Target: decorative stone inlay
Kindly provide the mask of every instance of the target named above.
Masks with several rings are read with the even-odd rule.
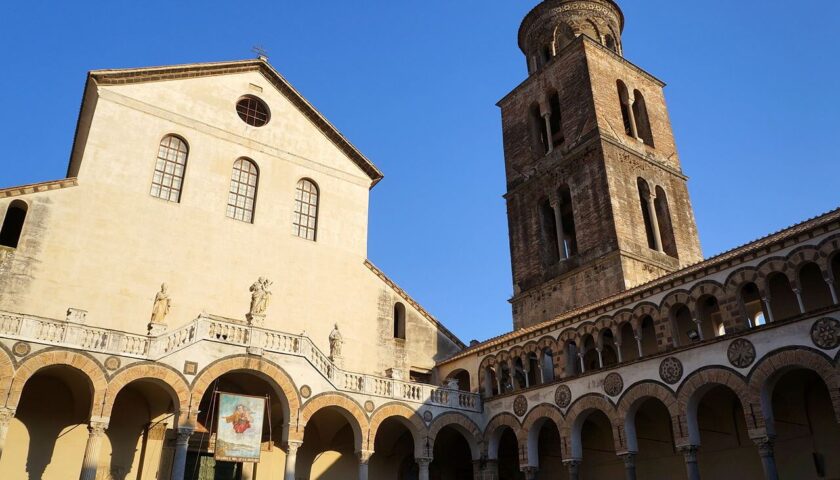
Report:
[[[184,365],[183,372],[183,373],[187,375],[196,375],[198,370],[198,366],[197,362],[187,361],[186,360]]]
[[[746,368],[753,364],[756,358],[756,351],[754,345],[748,340],[742,338],[734,341],[730,344],[727,353],[729,361],[732,365],[738,368]]]
[[[520,395],[515,398],[513,408],[514,408],[514,412],[517,416],[522,417],[526,414],[528,407],[528,401],[524,396]]]
[[[679,382],[683,378],[684,369],[680,360],[674,357],[668,357],[661,362],[659,372],[661,379],[669,385],[673,385]]]
[[[814,344],[821,349],[831,350],[840,346],[840,321],[833,318],[823,318],[814,323],[811,330],[811,337]]]
[[[423,418],[426,423],[429,424],[431,423],[433,419],[433,415],[432,412],[427,410],[423,414]]]
[[[620,394],[624,387],[623,379],[620,374],[616,373],[611,373],[605,378],[604,383],[604,391],[610,396],[616,397]]]
[[[105,368],[110,371],[114,371],[120,368],[121,364],[121,360],[117,357],[113,356],[109,356],[104,363]]]
[[[28,355],[31,351],[31,347],[28,343],[24,342],[18,342],[14,344],[12,350],[15,355],[21,357]]]
[[[557,406],[563,409],[568,408],[571,403],[572,398],[572,394],[570,388],[566,385],[561,385],[556,388],[555,394],[555,402]]]
[[[307,385],[303,385],[300,389],[300,393],[302,397],[306,399],[310,397],[312,393],[311,387]]]
[[[365,402],[364,407],[365,411],[369,413],[372,413],[375,409],[375,404],[371,401],[369,400]]]

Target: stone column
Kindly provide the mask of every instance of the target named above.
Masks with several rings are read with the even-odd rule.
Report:
[[[419,480],[429,480],[429,470],[432,459],[430,458],[416,458],[416,462],[419,468]]]
[[[598,355],[599,367],[599,368],[603,368],[604,366],[602,353],[602,349],[600,348],[596,348],[596,351]]]
[[[697,455],[700,446],[690,445],[686,445],[678,448],[679,450],[684,456],[688,478],[688,480],[700,480],[700,474]]]
[[[357,454],[359,461],[358,480],[368,480],[368,472],[369,462],[374,452],[370,451],[358,451]]]
[[[771,306],[771,297],[768,295],[762,298],[762,302],[765,308],[767,314],[767,318],[765,320],[767,324],[774,322],[774,315]],[[748,319],[751,320],[753,319]]]
[[[619,334],[618,340],[619,338],[619,342],[615,342],[617,358],[619,364],[623,363],[622,344],[623,343],[620,343],[621,336]]]
[[[639,358],[643,358],[643,352],[642,339],[641,335],[635,335],[634,337],[636,341],[637,345]]]
[[[91,421],[88,426],[89,436],[87,442],[83,463],[80,475],[80,480],[95,480],[101,451],[101,442],[108,425],[107,421]]]
[[[181,480],[184,478],[186,466],[186,462],[189,440],[195,430],[191,427],[179,427],[177,430],[177,436],[175,446],[175,450],[173,462],[171,480]]]
[[[622,457],[625,467],[625,474],[627,480],[636,480],[636,470],[635,459],[637,454],[634,452],[629,452],[618,456]]]
[[[545,123],[546,133],[547,137],[547,154],[553,152],[553,141],[551,128],[550,123],[551,113],[547,111],[543,116]]]
[[[525,383],[524,388],[530,388],[530,378],[529,380],[530,373],[530,359],[526,356],[521,357],[523,367],[523,371],[525,379]]]
[[[286,454],[285,471],[284,476],[284,480],[295,480],[296,456],[298,450],[303,442],[289,441],[287,445]]]
[[[793,289],[793,291],[795,294],[798,304],[800,312],[801,313],[805,313],[806,311],[801,291],[801,289],[797,288]]]
[[[649,193],[646,199],[647,207],[653,232],[655,248],[659,253],[664,253],[664,250],[659,226],[659,222],[655,206],[655,197],[653,193]]]
[[[833,303],[833,304],[837,305],[836,304],[840,303],[840,299],[838,299],[837,287],[836,287],[834,282],[831,278],[827,278],[825,279],[827,283],[832,297]]]
[[[581,374],[585,373],[584,354],[580,352],[577,353],[579,354],[577,354],[579,358]]]
[[[697,331],[699,336],[700,341],[701,341],[705,340],[703,331],[702,326],[702,320],[696,317],[696,314],[692,312],[692,320],[695,325]]]
[[[566,248],[566,242],[565,231],[563,223],[561,208],[562,204],[556,193],[553,193],[550,197],[549,201],[555,217],[556,231],[558,244],[559,260],[565,260],[569,258]]]
[[[635,103],[635,99],[631,96],[628,96],[626,106],[627,107],[631,132],[631,136],[636,139],[639,139],[634,110],[633,109],[633,104]]]
[[[9,427],[11,421],[15,414],[15,410],[8,408],[2,408],[0,411],[0,458],[2,458],[2,454],[5,446]]]
[[[538,471],[538,467],[529,466],[528,467],[524,467],[520,470],[523,472],[525,476],[525,480],[536,480]]]
[[[774,437],[761,437],[759,438],[754,438],[753,441],[758,448],[765,474],[765,480],[778,480],[778,474],[775,461],[774,450]]]
[[[562,461],[567,467],[569,474],[569,480],[579,480],[579,472],[581,461],[580,459],[573,459],[569,460]]]

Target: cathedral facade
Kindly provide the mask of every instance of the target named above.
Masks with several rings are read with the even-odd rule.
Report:
[[[544,0],[524,18],[518,38],[529,76],[501,101],[513,287],[511,333],[467,346],[367,259],[368,194],[383,174],[264,59],[89,72],[67,174],[62,180],[0,189],[0,478],[42,480],[264,480],[735,479],[840,478],[840,403],[840,211],[832,212],[704,260],[660,80],[624,58],[622,11],[612,0]]]

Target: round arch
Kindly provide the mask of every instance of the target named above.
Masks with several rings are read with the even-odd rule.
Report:
[[[97,407],[103,406],[107,385],[107,381],[103,367],[94,359],[84,354],[63,350],[54,349],[40,352],[24,361],[17,370],[13,378],[6,403],[7,407],[14,409],[18,406],[23,389],[27,381],[40,370],[54,366],[63,366],[70,367],[82,373],[88,381],[92,396],[91,409],[91,417],[96,411]]]
[[[329,408],[334,408],[348,421],[354,433],[354,438],[356,451],[363,451],[368,443],[366,434],[370,431],[370,424],[368,418],[363,409],[356,401],[347,396],[337,393],[322,393],[312,398],[301,408],[297,428],[297,432],[302,440],[306,425],[312,417],[320,411]]]
[[[369,432],[366,444],[369,451],[373,451],[377,433],[381,425],[386,421],[390,419],[395,419],[405,426],[411,434],[414,441],[415,451],[415,457],[423,457],[423,438],[427,431],[425,423],[417,412],[400,403],[390,403],[379,407],[371,416],[369,423]]]
[[[683,383],[677,393],[677,403],[679,410],[684,416],[686,434],[684,440],[693,445],[700,445],[700,434],[697,415],[697,410],[700,402],[705,393],[717,386],[722,386],[731,390],[740,401],[746,418],[747,427],[751,429],[764,428],[763,419],[747,414],[752,406],[760,407],[751,402],[746,380],[736,373],[730,370],[721,368],[709,368],[694,372]]]
[[[251,373],[267,382],[281,398],[281,402],[283,409],[284,419],[293,427],[300,410],[300,400],[294,383],[289,375],[279,366],[261,357],[241,355],[220,359],[205,367],[195,378],[192,383],[192,389],[189,411],[189,421],[193,423],[197,420],[200,402],[214,380],[227,373],[238,372]],[[295,429],[289,427],[289,434]]]
[[[520,438],[521,425],[517,417],[507,412],[494,416],[485,428],[483,437],[489,459],[497,459],[500,440],[503,432],[505,428],[510,428],[519,440]]]
[[[190,403],[190,389],[185,379],[180,373],[169,367],[161,364],[141,363],[127,366],[111,378],[106,391],[101,416],[106,418],[110,417],[117,397],[120,391],[130,383],[140,380],[147,380],[160,386],[170,395],[173,403],[177,409],[175,413],[182,415],[189,411]]]
[[[468,417],[460,413],[452,412],[448,412],[436,418],[429,428],[428,435],[431,447],[434,448],[435,441],[437,436],[442,429],[446,427],[452,427],[464,436],[470,448],[473,460],[479,460],[482,455],[482,433],[476,424]]]
[[[617,420],[623,423],[624,435],[624,443],[623,447],[626,451],[635,452],[639,450],[637,438],[635,417],[642,404],[651,399],[661,402],[668,411],[673,422],[679,420],[679,410],[675,393],[658,382],[648,381],[633,385],[622,395],[617,407]],[[675,432],[679,431],[679,424],[673,425]]]
[[[575,402],[566,413],[566,423],[570,428],[570,455],[571,459],[581,459],[583,456],[583,450],[581,434],[584,423],[591,413],[598,411],[602,413],[609,419],[612,430],[613,440],[616,445],[616,451],[620,449],[618,442],[619,435],[616,435],[616,426],[617,426],[615,409],[614,405],[600,395],[592,394],[588,394]]]
[[[527,465],[539,468],[539,438],[540,430],[546,422],[553,422],[557,428],[559,432],[563,432],[565,425],[565,420],[559,408],[550,404],[540,404],[531,410],[522,422],[520,442],[524,442],[527,447]]]

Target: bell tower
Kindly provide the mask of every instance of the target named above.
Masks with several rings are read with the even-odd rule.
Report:
[[[514,288],[512,300],[514,328],[521,328],[547,321],[567,311],[584,306],[702,260],[694,216],[676,148],[664,96],[664,83],[625,59],[621,35],[625,16],[613,0],[544,0],[526,16],[519,30],[519,45],[527,60],[528,78],[498,103],[502,116],[507,186],[506,195]]]

